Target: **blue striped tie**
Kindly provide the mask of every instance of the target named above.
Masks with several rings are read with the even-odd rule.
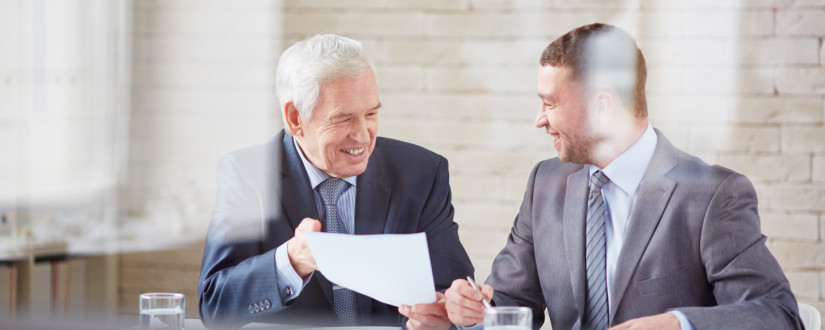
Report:
[[[341,179],[333,178],[329,178],[319,184],[318,188],[320,195],[325,207],[325,217],[326,231],[332,233],[348,233],[337,211],[337,201],[349,183]],[[348,289],[334,285],[333,292],[333,307],[342,325],[349,326],[354,326],[358,324],[359,312],[356,293]]]
[[[591,178],[590,192],[588,200],[586,227],[586,265],[587,287],[587,301],[582,328],[590,330],[603,330],[608,328],[608,303],[606,273],[606,250],[605,221],[607,217],[601,188],[610,181],[602,171],[596,171]]]

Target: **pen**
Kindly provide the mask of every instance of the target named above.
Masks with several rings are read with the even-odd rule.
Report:
[[[482,294],[482,301],[484,305],[487,309],[492,307],[490,303],[478,286],[476,285],[474,280],[469,276],[467,276],[467,279],[472,288]]]

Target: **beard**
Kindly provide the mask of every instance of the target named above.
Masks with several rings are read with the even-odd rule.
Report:
[[[569,136],[563,137],[565,142],[562,148],[564,149],[559,153],[561,161],[581,164],[593,164],[594,162],[593,152],[601,139],[589,135],[585,134],[577,134],[574,136]]]
[[[583,114],[567,132],[561,136],[564,142],[559,151],[560,160],[564,162],[568,162],[580,164],[595,164],[595,160],[599,158],[599,146],[603,144],[607,137],[596,132],[598,131],[589,117],[590,113],[583,109]]]

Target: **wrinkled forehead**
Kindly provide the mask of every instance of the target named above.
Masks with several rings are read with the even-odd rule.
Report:
[[[317,104],[314,110],[322,112],[325,117],[333,114],[342,113],[360,113],[380,108],[381,104],[378,95],[377,83],[374,76],[370,70],[366,70],[360,75],[353,78],[347,77],[329,80],[322,84]]]

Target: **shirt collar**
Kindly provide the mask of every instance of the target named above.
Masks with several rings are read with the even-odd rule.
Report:
[[[315,190],[320,183],[327,179],[331,177],[331,176],[319,169],[306,159],[304,155],[302,150],[298,144],[296,139],[293,137],[293,142],[298,154],[309,177],[312,189]],[[352,186],[356,186],[356,176],[350,176],[352,177],[341,178]]]
[[[629,195],[633,195],[638,187],[651,160],[657,144],[657,135],[649,122],[646,129],[642,135],[631,147],[621,154],[602,170],[605,175],[622,190]],[[600,169],[594,165],[590,165],[590,175]]]

